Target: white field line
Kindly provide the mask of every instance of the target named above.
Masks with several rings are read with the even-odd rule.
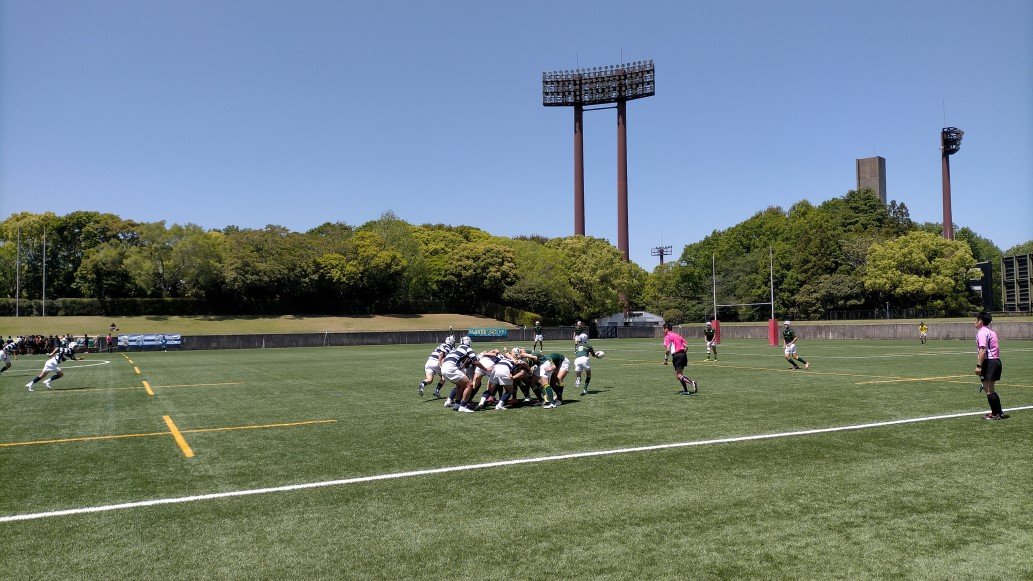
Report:
[[[99,361],[87,363],[79,365],[70,365],[64,364],[60,366],[64,370],[76,369],[95,366],[106,365],[112,363],[108,360],[99,360]],[[27,369],[20,369],[16,371],[12,369],[7,371],[4,375],[34,376],[38,375],[38,371],[32,371],[35,367]]]
[[[546,462],[710,445],[773,439],[857,430],[981,415],[986,411],[976,411],[824,428],[744,436],[594,451],[481,463],[383,474],[326,481],[169,498],[33,513],[0,516],[0,523],[31,520],[172,504],[177,504],[209,500],[348,485],[413,477]],[[1033,404],[1005,409],[1010,412],[1033,409]]]

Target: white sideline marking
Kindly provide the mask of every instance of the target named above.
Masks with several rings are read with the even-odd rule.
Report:
[[[116,504],[33,513],[0,516],[0,523],[30,520],[171,504],[176,504],[217,499],[338,486],[404,478],[553,461],[708,445],[772,439],[873,428],[979,415],[983,415],[986,411],[976,411],[923,417],[789,432],[734,437],[576,453],[501,461],[401,472],[317,482],[178,497],[157,499]],[[1033,405],[1006,408],[1006,412],[1033,409]]]
[[[91,362],[79,365],[70,365],[66,364],[62,365],[62,369],[76,369],[94,366],[106,365],[112,362],[108,360],[99,360],[95,362]],[[8,371],[7,374],[12,376],[16,375],[25,376],[35,376],[39,373],[32,371],[35,367],[26,369],[22,369],[17,371]]]

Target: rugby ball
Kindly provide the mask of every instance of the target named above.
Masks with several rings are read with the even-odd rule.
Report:
[[[605,354],[603,350],[602,352],[601,350],[596,352],[596,357],[599,358],[603,358]]]

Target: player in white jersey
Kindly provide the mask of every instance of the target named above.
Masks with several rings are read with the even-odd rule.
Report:
[[[490,377],[491,370],[501,355],[499,349],[491,349],[478,354],[478,359],[483,368],[475,368],[473,378],[475,390],[480,390],[482,378],[486,376]]]
[[[0,362],[4,365],[0,369],[0,373],[2,373],[11,367],[11,359],[15,354],[18,346],[23,339],[19,337],[15,339],[7,341],[0,351]]]
[[[458,405],[455,409],[461,412],[474,412],[469,403],[474,391],[473,381],[465,372],[466,368],[473,366],[489,372],[478,359],[477,355],[470,346],[471,342],[470,336],[465,336],[460,339],[460,344],[445,357],[441,367],[442,375],[456,386],[452,395],[445,401],[445,407],[451,407],[458,399]]]
[[[435,398],[440,397],[440,391],[443,386],[444,381],[444,377],[441,373],[441,365],[444,359],[452,349],[455,342],[454,337],[448,336],[443,343],[439,344],[430,354],[425,364],[425,379],[419,383],[418,393],[420,397],[423,395],[425,387],[432,382],[435,375],[439,376],[439,381],[434,392]]]
[[[33,385],[42,380],[47,389],[52,389],[52,381],[55,381],[63,377],[63,372],[58,365],[67,359],[76,360],[85,359],[85,353],[81,359],[74,356],[77,346],[76,342],[71,342],[65,347],[58,347],[49,354],[49,358],[46,362],[42,371],[33,380],[26,384],[29,392],[33,391]],[[53,378],[45,379],[49,373],[54,373]]]

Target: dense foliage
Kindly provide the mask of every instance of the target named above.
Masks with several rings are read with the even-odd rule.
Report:
[[[548,239],[537,237],[513,239],[497,237],[471,226],[411,225],[390,214],[357,227],[328,222],[301,234],[273,224],[262,229],[225,228],[207,231],[195,225],[136,222],[97,212],[76,212],[66,215],[20,213],[0,223],[0,257],[7,266],[0,275],[0,294],[14,298],[17,242],[20,233],[22,307],[27,314],[39,312],[44,268],[43,234],[46,229],[46,283],[48,303],[67,314],[92,314],[112,308],[153,310],[155,314],[189,311],[227,313],[303,313],[358,314],[438,311],[448,309],[477,313],[514,307],[558,324],[620,311],[620,292],[637,304],[647,273],[637,265],[624,262],[619,251],[603,240],[587,237]]]
[[[1000,289],[1000,249],[968,228],[956,228],[956,241],[941,239],[939,224],[916,224],[911,220],[906,205],[894,201],[885,206],[868,190],[853,191],[815,206],[804,200],[788,209],[773,206],[726,230],[718,231],[684,248],[679,260],[654,269],[643,292],[644,306],[674,322],[699,321],[714,314],[714,279],[718,305],[771,302],[770,277],[774,282],[775,316],[813,320],[864,309],[873,313],[888,304],[897,310],[913,309],[931,315],[958,314],[975,307],[976,297],[966,290],[965,282],[977,261],[989,261],[993,268],[994,289]],[[718,307],[721,320],[767,318],[769,306]],[[1000,293],[994,293],[995,308],[1000,308]]]
[[[921,308],[933,313],[958,313],[972,306],[964,282],[976,260],[998,265],[1003,252],[990,241],[967,228],[958,228],[956,242],[941,239],[938,224],[913,224],[903,203],[884,205],[868,191],[852,191],[816,206],[801,200],[787,211],[773,206],[736,225],[685,247],[679,259],[649,272],[622,260],[620,252],[605,240],[579,236],[550,239],[535,235],[512,238],[498,237],[471,226],[411,225],[390,213],[358,227],[331,221],[303,233],[281,227],[204,229],[195,225],[136,222],[105,213],[78,211],[67,215],[19,213],[0,224],[0,295],[13,299],[19,231],[21,300],[35,313],[43,286],[43,235],[46,231],[46,297],[61,300],[62,311],[87,314],[118,309],[159,313],[308,313],[347,314],[425,312],[453,309],[473,312],[487,304],[529,311],[554,325],[619,312],[625,296],[633,307],[657,312],[673,322],[699,321],[713,312],[713,272],[716,276],[719,304],[769,302],[769,264],[773,265],[776,310],[780,317],[822,318],[836,311],[880,308],[889,301],[895,308]],[[721,308],[722,319],[762,318],[761,307]],[[1033,248],[1033,240],[1011,250]],[[995,267],[995,286],[1001,282]]]

